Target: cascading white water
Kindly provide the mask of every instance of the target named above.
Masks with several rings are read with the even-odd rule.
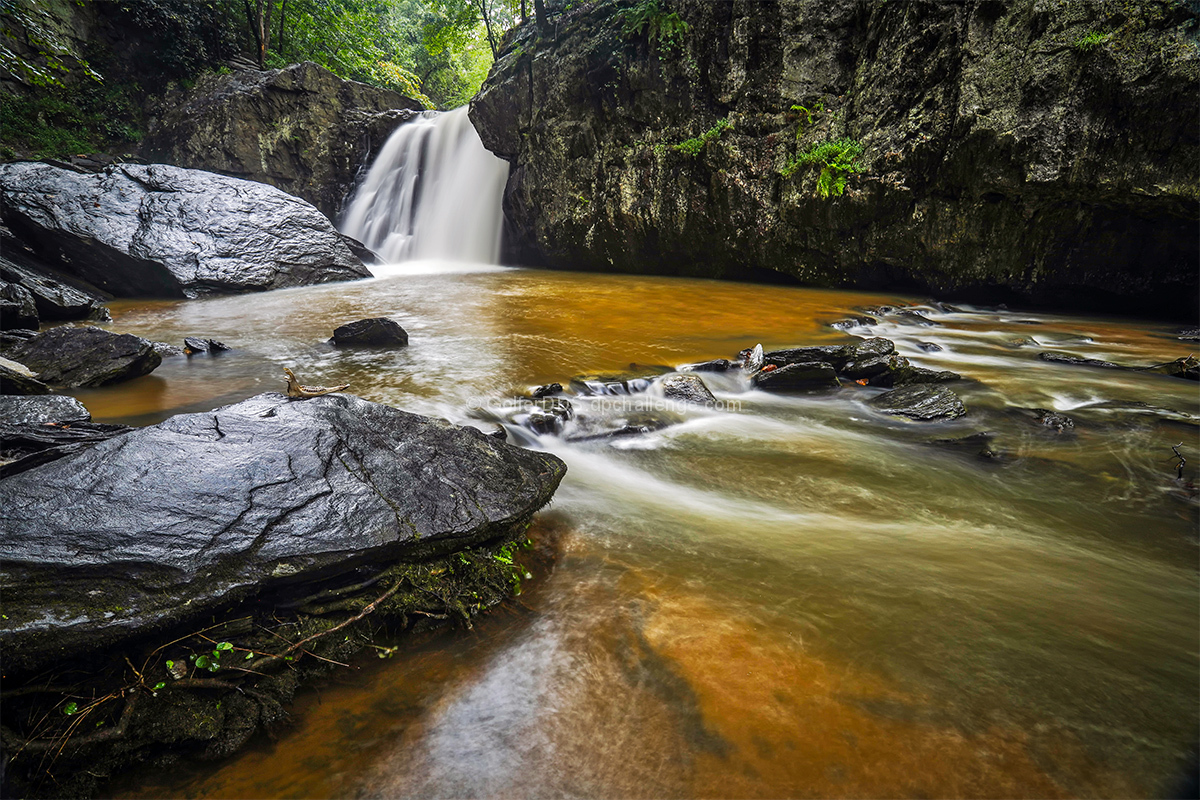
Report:
[[[486,150],[469,120],[466,106],[447,112],[428,111],[399,127],[389,138],[354,195],[340,225],[342,232],[359,240],[390,262],[430,259],[492,263],[498,262],[502,219],[501,203],[509,165]]]

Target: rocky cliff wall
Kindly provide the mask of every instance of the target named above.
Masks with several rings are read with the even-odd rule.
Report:
[[[470,112],[485,145],[514,165],[506,192],[507,260],[554,267],[739,277],[776,271],[810,284],[934,292],[947,297],[1009,299],[1079,307],[1110,305],[1185,316],[1196,315],[1200,166],[1196,16],[1181,2],[982,0],[939,2],[871,0],[671,0],[669,7],[650,0],[600,0],[552,13],[540,28],[533,20],[511,34]],[[786,168],[798,155],[835,139],[861,147],[857,173],[827,169],[827,179],[846,178],[845,193],[821,196],[821,163]],[[669,11],[689,25],[671,48]],[[675,146],[709,132],[693,156]]]
[[[240,70],[225,75],[207,74],[189,91],[169,94],[153,109],[160,113],[142,146],[142,156],[149,160],[267,183],[306,200],[335,220],[362,166],[398,125],[425,106],[396,92],[342,79],[311,61],[279,70]]]

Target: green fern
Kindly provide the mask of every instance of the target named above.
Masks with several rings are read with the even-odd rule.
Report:
[[[841,138],[834,140],[826,140],[815,144],[806,151],[798,154],[780,171],[784,178],[790,178],[801,166],[818,165],[821,169],[817,185],[818,194],[823,198],[843,195],[849,176],[862,171],[857,159],[862,154],[862,146],[855,140],[848,138]]]
[[[724,130],[732,126],[727,118],[723,118],[716,123],[714,127],[705,132],[698,137],[686,140],[680,144],[672,145],[673,149],[691,157],[696,157],[701,153],[709,142],[719,137]]]
[[[670,51],[681,46],[683,37],[689,29],[688,24],[675,12],[669,12],[660,5],[659,0],[641,0],[623,12],[624,32],[626,36],[645,36],[652,42],[656,42],[665,50]]]

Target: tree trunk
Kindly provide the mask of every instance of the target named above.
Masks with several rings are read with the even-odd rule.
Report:
[[[487,6],[487,0],[473,0],[473,3],[479,10],[486,29],[488,40],[494,59],[498,56],[498,48],[491,24]]]
[[[249,27],[255,42],[256,52],[260,69],[264,67],[261,57],[262,53],[262,46],[260,29],[255,12],[251,8],[249,0],[243,0],[248,26]]]
[[[281,0],[277,39],[278,43],[277,48],[278,52],[282,55],[285,47],[285,39],[284,35],[285,29],[285,16],[287,0]]]

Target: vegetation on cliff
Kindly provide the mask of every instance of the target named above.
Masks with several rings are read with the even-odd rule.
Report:
[[[470,110],[485,146],[514,165],[505,197],[510,262],[569,268],[745,277],[783,274],[809,284],[934,292],[961,298],[1149,310],[1194,316],[1196,290],[1197,152],[1198,15],[1180,0],[1043,4],[1027,0],[969,0],[959,3],[826,0],[741,5],[690,0],[605,0],[554,5],[547,25],[523,24],[512,34]],[[722,133],[711,126],[720,118],[732,126]]]
[[[133,151],[155,115],[146,102],[173,86],[189,87],[205,72],[228,72],[232,65],[278,68],[304,61],[314,61],[339,76],[395,91],[431,107],[451,108],[466,104],[486,76],[501,34],[516,22],[525,5],[517,0],[256,0],[123,0],[119,3],[77,3],[70,0],[1,0],[0,5],[0,84],[5,90],[0,111],[0,155],[65,156],[108,150],[118,154]]]

